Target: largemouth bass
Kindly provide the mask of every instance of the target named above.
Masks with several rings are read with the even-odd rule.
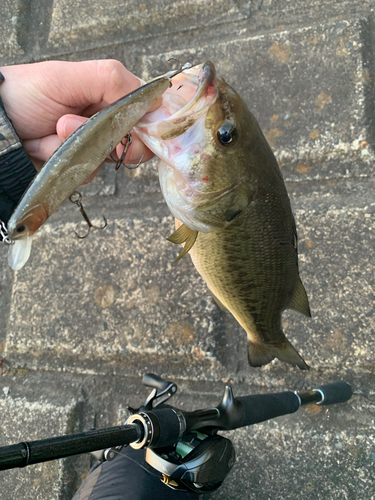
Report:
[[[164,93],[171,83],[170,75],[165,75],[142,86],[95,114],[72,134],[67,139],[55,152],[39,172],[16,208],[8,223],[8,238],[14,242],[9,251],[9,265],[15,270],[21,269],[28,259],[30,254],[32,236],[39,228],[59,207],[97,168],[110,154],[122,139],[151,107],[154,101]]]
[[[173,80],[173,86],[164,94],[162,106],[144,117],[135,128],[136,133],[153,152],[162,159],[159,169],[159,179],[163,195],[172,213],[176,218],[178,228],[169,239],[173,243],[184,243],[184,248],[179,257],[189,252],[196,268],[205,281],[214,298],[222,308],[230,311],[248,334],[248,358],[250,366],[262,366],[276,358],[304,369],[309,367],[284,335],[281,324],[281,314],[288,307],[310,316],[308,299],[298,272],[297,233],[288,195],[276,160],[255,118],[240,97],[223,79],[217,78],[213,64],[207,63],[184,71]]]

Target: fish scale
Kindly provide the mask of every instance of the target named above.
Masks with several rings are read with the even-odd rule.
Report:
[[[285,351],[303,370],[307,366],[297,353],[290,354],[292,348],[281,329],[281,315],[288,305],[300,280],[296,263],[296,250],[294,246],[294,220],[289,207],[289,226],[285,218],[285,208],[281,199],[281,206],[277,206],[275,198],[272,203],[252,203],[237,219],[234,224],[224,229],[207,233],[199,233],[196,242],[189,252],[196,268],[206,282],[210,290],[223,306],[230,311],[247,333],[249,341],[249,360],[253,367],[263,363],[265,357],[253,353],[266,344],[273,346],[276,354],[281,348],[281,359],[285,358]],[[270,207],[271,213],[265,213],[266,205]],[[259,230],[262,223],[265,227]],[[282,217],[276,215],[282,213]]]
[[[267,252],[270,243],[263,235],[256,230],[256,219],[250,206],[248,211],[242,214],[233,225],[225,229],[209,233],[199,233],[197,240],[190,252],[193,261],[198,271],[206,281],[210,289],[234,315],[253,340],[259,340],[259,336],[268,341],[276,337],[281,340],[285,337],[280,328],[280,312],[285,309],[292,296],[298,277],[298,272],[295,266],[295,252],[293,248],[285,248],[283,253],[279,252],[276,260],[273,251]],[[252,326],[253,322],[256,326],[256,331]],[[252,318],[248,318],[248,314],[252,314]]]

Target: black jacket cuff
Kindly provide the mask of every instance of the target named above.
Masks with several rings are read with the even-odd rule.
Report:
[[[7,115],[2,101],[0,96],[0,219],[3,223],[7,224],[12,213],[26,190],[37,173],[36,169],[24,150],[21,142],[10,120]],[[0,84],[2,76],[0,72]]]
[[[22,147],[12,151],[0,157],[0,218],[6,225],[15,208],[26,190],[34,178],[37,172],[31,161]]]

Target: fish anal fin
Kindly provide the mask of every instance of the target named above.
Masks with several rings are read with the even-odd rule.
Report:
[[[194,244],[197,238],[198,232],[189,228],[183,223],[171,236],[166,239],[175,244],[184,244],[184,247],[179,256],[173,261],[176,262],[179,260],[190,251]]]
[[[310,368],[288,340],[286,339],[277,345],[257,344],[250,341],[248,345],[248,359],[250,366],[262,366],[270,362],[275,358],[287,363],[298,366],[301,370],[306,370]]]
[[[297,282],[292,298],[287,307],[301,313],[308,317],[311,317],[311,313],[308,299],[306,291],[299,276]]]

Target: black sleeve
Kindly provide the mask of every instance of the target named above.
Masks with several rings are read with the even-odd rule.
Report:
[[[17,134],[11,122],[6,113],[1,97],[0,98],[0,221],[6,224],[25,191],[37,173],[36,169],[27,155]],[[0,84],[4,79],[0,72]]]

